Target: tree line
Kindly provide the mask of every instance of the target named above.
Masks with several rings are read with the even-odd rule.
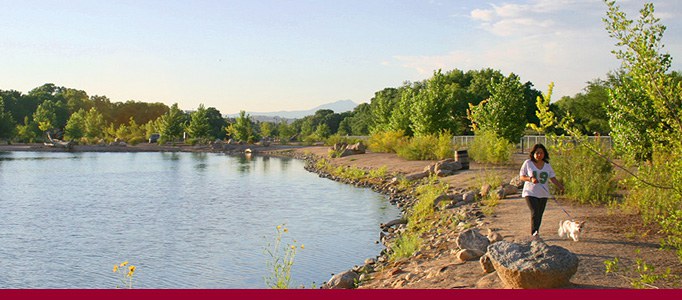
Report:
[[[537,122],[535,99],[543,95],[529,82],[521,83],[517,74],[503,75],[500,70],[487,69],[464,71],[456,69],[444,72],[436,70],[431,78],[418,82],[405,82],[402,86],[385,88],[377,92],[369,102],[360,104],[352,111],[339,113],[329,110],[319,110],[315,114],[290,122],[256,122],[243,110],[237,118],[224,118],[218,109],[202,105],[190,112],[179,110],[177,103],[170,106],[158,102],[152,103],[131,100],[124,102],[113,102],[105,96],[89,96],[86,91],[60,86],[50,83],[34,88],[25,94],[15,90],[0,90],[0,139],[17,142],[41,142],[48,132],[59,138],[85,143],[119,140],[134,142],[146,140],[153,133],[160,133],[164,141],[177,141],[186,136],[197,142],[231,138],[238,141],[255,142],[263,138],[270,138],[285,141],[321,141],[332,135],[368,135],[376,131],[401,130],[408,136],[431,134],[446,130],[455,135],[472,134],[473,125],[466,115],[470,105],[476,106],[485,100],[490,104],[486,109],[492,111],[514,109],[503,122],[511,122],[522,128],[525,124]],[[605,101],[607,82],[597,80],[589,84],[586,93],[564,98],[551,106],[558,113],[569,110],[588,124],[584,129],[609,134],[608,123],[603,105]],[[509,134],[510,140],[519,136],[519,128]],[[499,103],[489,99],[499,99]],[[586,109],[585,103],[592,105]]]

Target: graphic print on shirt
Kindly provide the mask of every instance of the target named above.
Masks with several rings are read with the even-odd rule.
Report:
[[[533,171],[533,177],[534,177],[539,180],[540,183],[543,184],[547,183],[548,177],[548,173],[546,172],[541,172],[539,178],[537,175],[537,171]]]

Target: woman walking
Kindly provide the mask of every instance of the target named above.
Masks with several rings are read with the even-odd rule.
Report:
[[[556,179],[554,170],[549,163],[549,154],[543,144],[535,144],[530,152],[529,159],[525,160],[520,170],[520,178],[524,183],[522,195],[526,200],[526,202],[531,211],[531,234],[534,239],[539,239],[539,231],[544,211],[549,197],[550,197],[548,183],[550,180],[563,193],[564,189],[563,185]]]

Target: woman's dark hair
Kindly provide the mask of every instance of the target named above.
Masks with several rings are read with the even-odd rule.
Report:
[[[542,149],[545,154],[543,161],[547,162],[548,163],[550,158],[549,154],[547,150],[543,144],[539,143],[533,146],[529,155],[530,159],[534,162],[536,161],[534,157],[535,152],[539,149]]]

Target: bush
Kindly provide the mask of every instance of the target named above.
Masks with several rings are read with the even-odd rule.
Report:
[[[141,137],[137,136],[139,137],[134,137],[129,140],[128,143],[128,144],[132,145],[136,145],[140,143],[145,141],[144,137]]]
[[[670,248],[677,249],[678,258],[682,261],[682,193],[679,189],[679,184],[682,180],[682,153],[680,145],[674,145],[669,149],[655,149],[652,156],[652,160],[639,166],[637,175],[640,179],[633,177],[625,180],[625,185],[629,187],[629,192],[625,199],[624,207],[637,209],[641,214],[642,219],[645,224],[656,222],[661,226],[661,231],[665,236],[662,245]]]
[[[452,136],[446,131],[438,135],[428,134],[430,135],[416,136],[411,139],[404,145],[396,149],[399,156],[408,160],[436,160],[454,157],[454,150],[452,144]]]
[[[475,132],[475,138],[468,149],[468,153],[472,160],[481,163],[499,163],[510,162],[512,154],[515,148],[513,144],[504,138],[497,136],[493,131],[479,130]]]
[[[583,204],[587,203],[594,204],[606,204],[610,202],[616,187],[614,180],[614,175],[613,168],[610,162],[603,158],[594,155],[587,147],[582,145],[574,146],[563,145],[559,142],[557,146],[551,147],[550,153],[551,157],[550,162],[559,179],[564,183],[565,192],[568,197],[574,199]],[[591,147],[601,147],[597,144],[592,144]],[[604,148],[599,152],[608,153]]]
[[[400,147],[396,150],[398,156],[408,160],[432,160],[436,159],[436,148],[438,141],[436,137],[432,135],[427,135],[425,136],[418,136],[414,137],[407,142],[404,146]]]
[[[408,139],[405,135],[404,131],[400,130],[395,131],[388,131],[378,132],[371,134],[368,140],[368,149],[373,152],[393,153],[397,153],[397,149],[401,147],[407,143]]]
[[[351,144],[355,144],[359,142],[362,142],[362,140],[358,138],[351,138],[346,136],[342,136],[338,134],[336,134],[329,136],[325,141],[325,145],[329,146],[333,146],[335,144],[342,143]]]

